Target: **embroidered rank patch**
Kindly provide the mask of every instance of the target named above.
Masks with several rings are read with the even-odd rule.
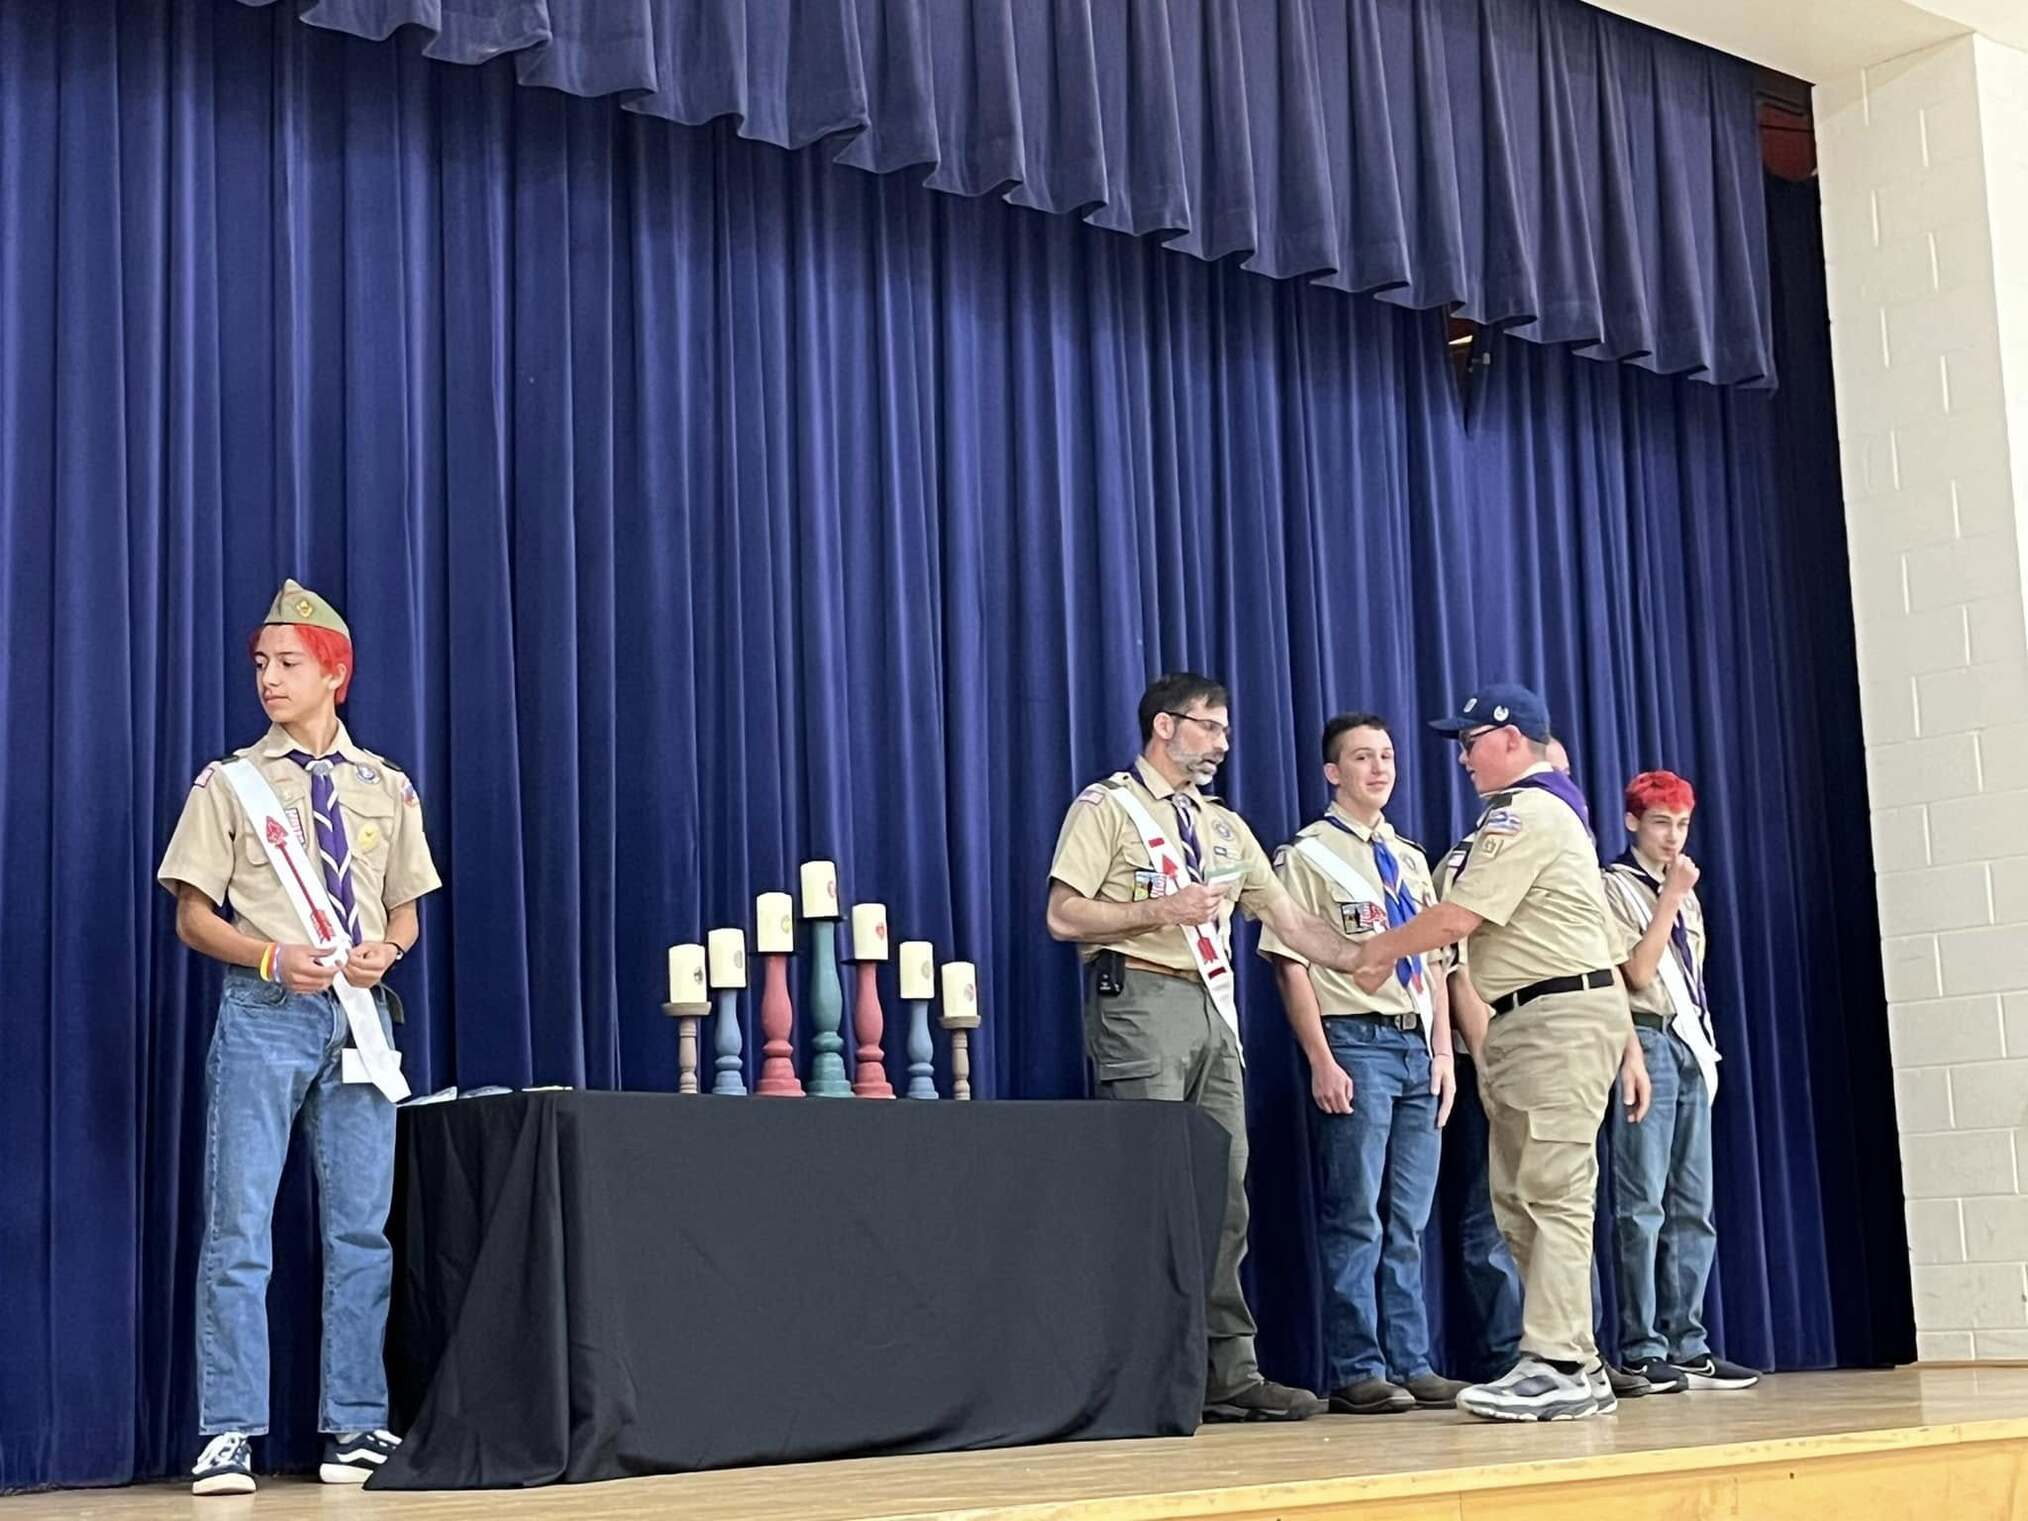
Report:
[[[1388,927],[1385,908],[1377,903],[1363,902],[1359,903],[1340,903],[1341,931],[1348,935],[1377,933]]]
[[[1134,874],[1133,901],[1139,902],[1169,894],[1173,887],[1172,879],[1162,872],[1151,868],[1136,869]]]
[[[1470,859],[1492,859],[1499,853],[1506,843],[1508,837],[1496,835],[1482,835],[1476,843]]]
[[[1235,833],[1229,824],[1220,820],[1214,823],[1214,833],[1221,839],[1231,843],[1235,838]]]
[[[1480,825],[1480,834],[1511,836],[1520,833],[1523,828],[1523,820],[1512,809],[1500,808],[1489,812]]]
[[[1100,784],[1092,784],[1077,795],[1075,802],[1085,804],[1095,808],[1101,806],[1106,798],[1106,788]]]
[[[193,789],[205,788],[219,768],[219,762],[213,761],[206,766],[194,779],[192,785]]]

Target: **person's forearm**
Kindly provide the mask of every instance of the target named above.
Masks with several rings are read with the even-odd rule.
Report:
[[[1066,889],[1052,894],[1047,911],[1047,927],[1052,937],[1060,941],[1083,943],[1103,942],[1143,932],[1163,925],[1157,899],[1131,903],[1112,902],[1089,898]]]
[[[1299,1046],[1312,1066],[1335,1061],[1324,1032],[1321,1010],[1316,998],[1313,984],[1305,967],[1286,958],[1274,957],[1273,962],[1278,986],[1288,1021]]]
[[[1449,997],[1446,979],[1431,979],[1432,1013],[1431,1052],[1436,1056],[1454,1054],[1454,1049]]]
[[[383,939],[404,956],[411,951],[419,938],[419,920],[416,904],[411,901],[396,906],[389,910],[387,926]]]
[[[1423,954],[1464,940],[1484,922],[1477,914],[1451,903],[1439,902],[1421,910],[1405,923],[1361,944],[1368,959],[1394,961],[1409,956]]]
[[[1281,940],[1311,961],[1339,971],[1349,972],[1357,968],[1359,945],[1346,939],[1321,918],[1304,909],[1292,898],[1284,896],[1267,916],[1268,921]]]
[[[218,914],[208,899],[193,888],[179,894],[176,926],[179,939],[192,950],[229,965],[258,968],[269,943],[243,933]]]
[[[1648,987],[1656,978],[1664,949],[1669,939],[1679,907],[1664,896],[1650,922],[1622,967],[1629,986],[1638,989]]]
[[[1447,988],[1453,1025],[1465,1042],[1467,1051],[1476,1053],[1480,1048],[1490,1021],[1490,1009],[1478,995],[1466,971],[1458,970],[1449,975]]]

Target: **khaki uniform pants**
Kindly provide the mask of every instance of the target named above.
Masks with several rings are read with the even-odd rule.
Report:
[[[1598,1355],[1592,1331],[1591,1264],[1598,1175],[1596,1144],[1631,1028],[1626,995],[1615,987],[1539,998],[1491,1021],[1480,1068],[1481,1092],[1489,1123],[1489,1185],[1495,1217],[1524,1280],[1521,1351],[1540,1358],[1591,1363]]]
[[[1120,996],[1099,998],[1086,977],[1085,1038],[1102,1098],[1186,1101],[1198,1105],[1224,1128],[1231,1139],[1226,1206],[1207,1305],[1208,1363],[1207,1403],[1217,1403],[1261,1381],[1254,1348],[1256,1327],[1241,1290],[1239,1270],[1246,1249],[1249,1215],[1245,1184],[1248,1156],[1242,1065],[1236,1041],[1199,981],[1128,970]]]

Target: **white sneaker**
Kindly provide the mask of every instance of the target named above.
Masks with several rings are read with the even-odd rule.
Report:
[[[1586,1377],[1597,1406],[1596,1414],[1607,1415],[1616,1412],[1619,1401],[1607,1369],[1602,1361],[1587,1369]]]
[[[192,1493],[199,1496],[254,1493],[256,1486],[250,1463],[250,1438],[245,1433],[230,1431],[211,1437],[192,1470]]]
[[[1524,1355],[1509,1373],[1490,1383],[1468,1387],[1458,1395],[1458,1407],[1480,1418],[1516,1421],[1546,1421],[1588,1418],[1600,1413],[1598,1399],[1591,1381],[1584,1373],[1566,1374],[1536,1357]]]
[[[326,1438],[319,1476],[323,1483],[362,1485],[380,1468],[399,1445],[400,1439],[384,1429],[333,1435]]]

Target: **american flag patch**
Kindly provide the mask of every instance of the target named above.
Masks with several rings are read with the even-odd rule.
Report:
[[[1101,784],[1092,784],[1079,793],[1075,801],[1094,807],[1100,806],[1105,800],[1106,789]]]
[[[1342,931],[1347,934],[1362,934],[1379,932],[1387,927],[1386,911],[1382,905],[1372,902],[1340,903]]]

